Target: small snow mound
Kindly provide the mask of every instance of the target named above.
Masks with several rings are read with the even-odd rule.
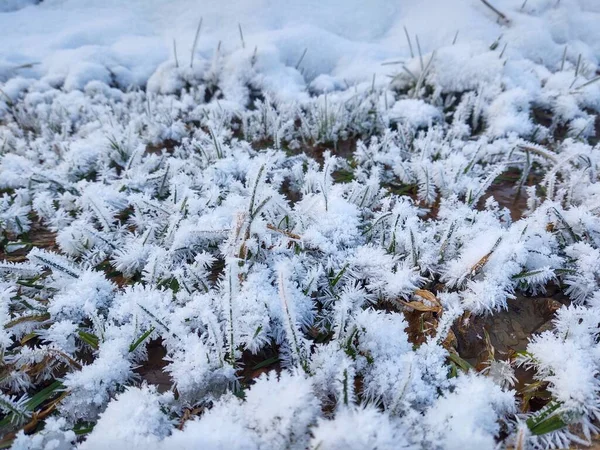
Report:
[[[404,99],[396,102],[389,112],[390,118],[393,120],[405,123],[415,128],[426,127],[438,121],[442,118],[440,111],[438,109],[422,100],[416,99]]]

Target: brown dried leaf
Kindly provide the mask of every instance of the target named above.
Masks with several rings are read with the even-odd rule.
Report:
[[[38,322],[42,322],[46,321],[50,319],[50,313],[44,313],[44,314],[25,316],[20,317],[9,322],[5,324],[5,328],[9,328],[22,323],[31,321]]]
[[[418,289],[414,291],[414,294],[423,298],[437,305],[440,305],[440,303],[434,294],[430,291],[422,289]]]
[[[487,263],[490,257],[500,244],[502,238],[499,238],[494,245],[490,251],[485,255],[470,269],[469,274],[472,276],[476,275]]]
[[[455,350],[457,348],[458,344],[456,336],[453,330],[451,329],[450,328],[446,337],[442,343],[441,342],[442,347],[446,349],[447,350],[453,349]]]
[[[441,313],[442,309],[440,305],[432,306],[425,305],[423,302],[415,301],[407,302],[403,300],[399,300],[402,304],[417,311],[424,312],[430,312]]]

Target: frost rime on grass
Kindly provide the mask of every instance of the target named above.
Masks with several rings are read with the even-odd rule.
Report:
[[[217,55],[211,67],[199,58],[189,70],[166,63],[148,80],[148,92],[118,90],[96,79],[75,90],[75,73],[63,91],[44,81],[12,79],[5,87],[11,97],[0,100],[0,226],[3,248],[26,248],[28,261],[0,262],[0,339],[2,366],[0,407],[6,431],[15,430],[43,410],[45,427],[32,435],[16,434],[14,448],[99,448],[124,443],[131,448],[318,449],[365,448],[492,448],[520,441],[536,447],[564,446],[592,438],[600,415],[597,346],[600,299],[599,148],[590,144],[590,120],[600,104],[599,86],[567,60],[559,71],[522,59],[515,61],[492,49],[458,45],[442,48],[421,67],[417,55],[388,84],[364,83],[287,103],[264,85],[259,99],[248,94],[260,77],[260,63],[249,54]],[[558,285],[573,303],[559,310],[552,329],[533,337],[516,362],[533,371],[538,394],[549,401],[540,411],[518,412],[525,395],[512,391],[513,369],[509,362],[491,361],[483,372],[471,371],[447,342],[453,324],[471,315],[494,314],[518,295],[543,293],[550,283]],[[507,170],[519,170],[528,210],[517,222],[488,192]],[[159,344],[166,354],[162,371],[173,387],[163,394],[142,380],[151,350]],[[56,233],[59,253],[37,248],[26,240],[34,220]],[[421,323],[422,342],[413,343],[407,330],[407,311],[431,314],[436,321]],[[534,123],[532,110],[549,109],[557,123]],[[474,60],[460,73],[452,72],[467,53]],[[352,154],[341,154],[341,141],[356,140]],[[513,73],[523,65],[532,69],[525,81]],[[553,138],[559,123],[568,130],[562,140]],[[74,431],[95,424],[77,439]],[[314,86],[336,84],[322,77]],[[528,187],[528,174],[542,182]],[[489,71],[477,72],[472,67],[483,64]],[[206,98],[213,87],[222,93]]]

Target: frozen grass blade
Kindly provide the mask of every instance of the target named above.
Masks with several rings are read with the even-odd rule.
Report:
[[[198,24],[194,38],[190,58],[190,68],[193,68],[194,59],[196,50],[203,21],[203,18],[201,18]]]
[[[240,39],[241,40],[242,48],[245,49],[246,47],[243,33],[241,24],[239,23],[238,22],[238,27]]]
[[[79,338],[86,343],[91,346],[94,350],[98,350],[99,346],[99,338],[95,335],[87,332],[81,331],[79,331],[78,334]]]
[[[417,47],[419,55],[419,59],[421,71],[422,74],[424,71],[424,62],[419,39],[417,34],[416,36],[416,39]]]
[[[577,91],[578,91],[599,81],[600,81],[600,76],[597,76],[592,79],[577,87],[576,90]]]
[[[64,258],[56,254],[35,248],[27,255],[29,259],[34,261],[45,267],[58,272],[63,273],[73,278],[79,278],[79,274],[77,273],[77,269],[73,268]]]
[[[546,434],[565,428],[567,425],[561,417],[560,414],[561,402],[557,401],[553,401],[541,411],[535,415],[527,419],[526,423],[531,433],[536,436],[540,436]]]
[[[382,66],[393,65],[403,64],[405,62],[402,60],[398,60],[394,61],[390,61],[381,63]]]
[[[574,79],[573,80],[569,87],[569,89],[573,88],[578,78],[581,67],[582,56],[581,53],[578,56],[577,63],[576,63]]]
[[[175,63],[175,67],[178,68],[179,68],[179,64],[178,60],[177,49],[176,41],[177,40],[173,39],[173,52]]]
[[[428,61],[427,64],[421,72],[417,81],[413,94],[413,98],[417,98],[418,97],[426,77],[431,67],[431,66],[436,54],[436,52],[434,51]]]
[[[415,57],[411,40],[407,29],[405,25],[404,27],[404,32],[406,37],[410,52],[411,58],[413,58]]]
[[[405,66],[403,66],[403,70],[415,81],[416,84],[419,80],[419,77],[418,77]]]
[[[539,148],[541,147],[536,147],[529,145],[524,145],[520,144],[519,146],[522,150],[536,154],[545,158],[556,164],[558,161],[557,157],[549,151],[545,149]]]
[[[152,327],[145,332],[135,341],[130,345],[129,350],[130,353],[135,351],[152,333],[155,329],[155,327]]]
[[[490,3],[488,0],[480,0],[481,2],[497,15],[500,21],[506,24],[507,24],[511,23],[507,16]]]
[[[27,421],[31,415],[31,411],[28,409],[26,404],[28,400],[27,397],[23,396],[18,400],[10,396],[0,393],[0,409],[6,416],[5,421],[7,420],[14,425],[19,425]]]
[[[296,71],[297,70],[299,69],[301,64],[302,64],[303,60],[306,55],[308,48],[305,48],[303,52],[300,57],[295,66]]]
[[[499,60],[500,58],[501,60],[504,55],[508,44],[506,43],[505,43],[501,52],[499,56]]]

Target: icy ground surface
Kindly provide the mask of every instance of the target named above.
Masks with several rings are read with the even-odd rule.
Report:
[[[598,128],[600,107],[600,3],[595,0],[330,0],[234,1],[0,0],[0,445],[21,449],[428,449],[561,448],[589,443],[597,433],[600,416],[600,201]],[[484,327],[517,314],[546,318],[526,333],[518,320],[511,323],[512,334],[496,349],[498,330]]]

